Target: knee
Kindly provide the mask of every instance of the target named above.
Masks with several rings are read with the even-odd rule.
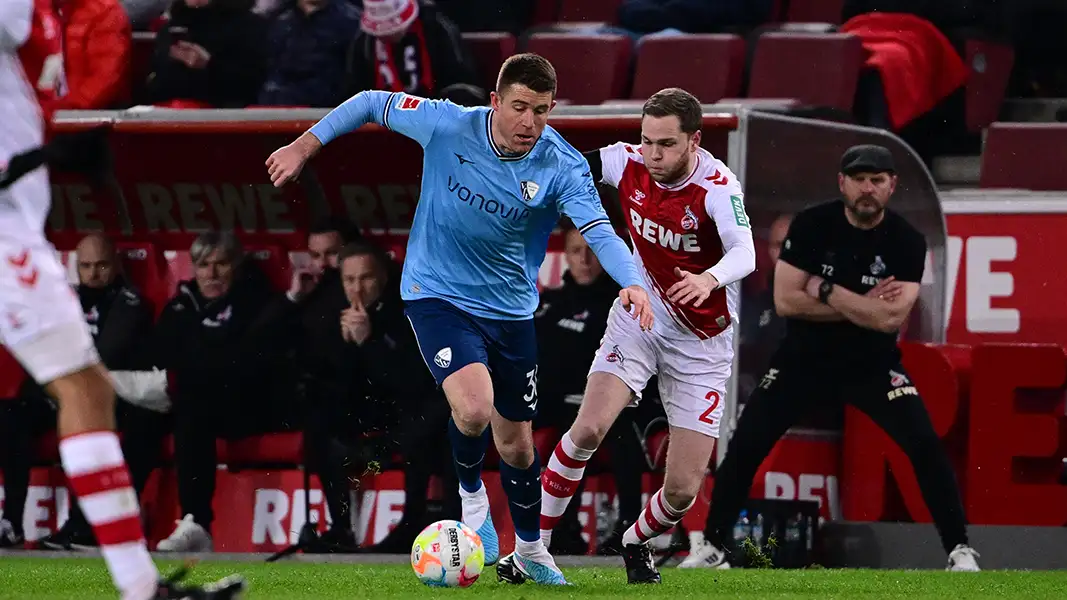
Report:
[[[663,489],[663,497],[670,507],[677,511],[687,510],[692,505],[699,487],[699,481],[694,481],[680,478],[665,481]]]
[[[512,432],[502,432],[498,435],[494,430],[496,446],[502,460],[512,467],[519,469],[526,469],[533,464],[535,451],[533,446],[532,431],[529,427],[518,427]]]
[[[481,435],[489,425],[493,409],[491,403],[487,402],[470,402],[455,406],[452,412],[452,418],[460,432],[469,437],[475,437]]]
[[[577,447],[588,450],[595,450],[599,448],[611,427],[611,423],[606,423],[600,420],[590,419],[578,419],[572,426],[569,431],[571,440]]]

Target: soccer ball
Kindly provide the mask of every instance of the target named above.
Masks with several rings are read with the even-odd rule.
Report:
[[[467,526],[455,520],[442,520],[427,526],[415,539],[411,553],[411,565],[418,578],[427,585],[435,587],[468,587],[476,581],[484,568],[484,550],[480,536]]]

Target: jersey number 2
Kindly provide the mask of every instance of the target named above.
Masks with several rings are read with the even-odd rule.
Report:
[[[705,399],[711,401],[711,406],[699,416],[699,420],[710,425],[714,425],[715,421],[711,416],[717,408],[720,401],[720,395],[715,391],[709,391]]]

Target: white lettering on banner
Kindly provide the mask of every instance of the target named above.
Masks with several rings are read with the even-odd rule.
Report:
[[[836,476],[826,476],[818,474],[799,474],[799,486],[790,474],[781,472],[767,471],[764,478],[764,498],[769,499],[774,499],[808,501],[816,501],[822,508],[824,497],[828,503],[828,510],[831,520],[837,520],[841,518],[841,514]]]
[[[285,491],[274,489],[256,489],[252,534],[252,544],[265,544],[269,538],[269,543],[281,545],[287,544],[289,539],[282,522],[289,512],[289,499]]]
[[[327,524],[332,523],[328,510],[323,505],[323,493],[321,489],[312,488],[306,497],[302,489],[293,492],[290,513],[291,517],[289,528],[289,544],[298,544],[300,531],[305,523],[305,511],[313,523],[319,524],[325,518]],[[310,510],[305,510],[305,506],[310,504]],[[321,508],[324,513],[319,513]]]
[[[1014,237],[1004,236],[993,237],[981,236],[971,236],[966,243],[966,322],[967,330],[972,333],[1017,333],[1020,329],[1020,312],[1014,308],[992,308],[992,298],[1010,297],[1014,290],[1014,281],[1011,272],[993,271],[993,262],[1015,260],[1017,253],[1017,244]]]
[[[357,539],[367,544],[375,544],[381,541],[395,526],[402,519],[405,496],[403,490],[395,490],[383,489],[381,490],[365,490],[360,505],[356,533]]]
[[[263,231],[282,232],[293,231],[294,225],[289,214],[290,207],[283,197],[284,192],[270,184],[228,184],[214,185],[194,183],[174,183],[171,189],[155,183],[143,183],[136,186],[136,195],[140,202],[146,229],[150,231],[197,232],[213,229],[242,229],[246,231]],[[262,222],[259,214],[262,209]]]
[[[56,530],[64,524],[69,516],[70,498],[68,490],[64,487],[55,487],[32,485],[27,489],[26,507],[23,518],[23,530],[28,541],[35,541],[52,534],[54,525]],[[3,485],[0,481],[0,516],[3,512],[5,495]]]

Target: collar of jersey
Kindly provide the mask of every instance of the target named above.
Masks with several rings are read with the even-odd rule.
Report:
[[[490,109],[487,113],[486,121],[485,122],[487,139],[490,147],[499,160],[511,162],[521,160],[529,156],[536,144],[528,151],[520,155],[510,155],[505,153],[496,145],[492,135],[491,122],[494,110]]]

